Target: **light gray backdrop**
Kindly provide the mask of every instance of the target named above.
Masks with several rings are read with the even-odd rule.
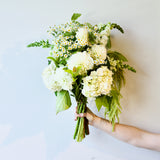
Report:
[[[123,53],[128,57],[130,64],[134,66],[137,70],[137,74],[126,72],[127,77],[127,82],[123,92],[124,97],[122,103],[124,108],[120,120],[121,123],[132,125],[154,132],[160,133],[160,97],[160,70],[159,72],[160,65],[159,61],[160,57],[159,47],[160,39],[159,31],[160,25],[160,14],[159,10],[160,0],[101,0],[48,0],[44,1],[40,0],[4,0],[0,2],[0,160],[62,160],[66,159],[71,160],[77,159],[92,160],[104,160],[108,159],[121,160],[160,160],[160,153],[144,149],[137,148],[121,142],[94,128],[90,127],[91,134],[81,143],[75,143],[72,139],[75,125],[74,118],[74,113],[75,101],[68,111],[55,115],[55,96],[50,93],[45,87],[42,81],[41,76],[42,71],[47,64],[48,50],[37,48],[26,48],[27,44],[33,41],[48,38],[47,31],[49,25],[60,24],[70,20],[72,13],[79,12],[84,15],[79,19],[82,22],[101,23],[105,23],[109,21],[118,23],[124,28],[125,34],[123,35],[117,31],[112,32],[113,47]],[[88,105],[98,116],[103,116],[102,112],[98,113],[94,103]]]

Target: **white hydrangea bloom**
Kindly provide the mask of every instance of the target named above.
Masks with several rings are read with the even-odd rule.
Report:
[[[79,44],[82,45],[87,45],[89,40],[89,36],[88,31],[86,28],[79,28],[76,34],[76,38],[77,38]]]
[[[53,61],[52,63],[45,68],[42,74],[42,76],[45,86],[50,90],[54,92],[56,91],[60,91],[61,90],[61,86],[57,82],[55,79],[56,66],[55,65]]]
[[[71,74],[70,74],[66,72],[65,71],[63,68],[64,67],[59,67],[61,68],[57,68],[55,75],[55,80],[58,82],[62,89],[67,90],[72,90],[73,79]]]
[[[70,90],[72,89],[72,85],[73,81],[71,74],[68,73],[63,70],[63,67],[57,68],[56,67],[54,63],[53,62],[45,68],[42,74],[42,76],[44,83],[47,88],[53,92],[62,90],[62,89],[66,90]]]
[[[78,73],[82,75],[87,73],[87,70],[92,69],[94,65],[94,61],[93,60],[90,56],[86,51],[83,52],[77,52],[77,53],[72,55],[68,60],[67,64],[69,69],[72,70],[73,70],[74,67],[81,67],[80,73]]]
[[[105,46],[103,45],[93,45],[91,49],[91,50],[90,54],[93,59],[96,60],[97,64],[105,63],[104,62],[105,58],[106,60],[107,54],[107,50]]]
[[[104,66],[100,67],[97,71],[92,71],[89,77],[88,75],[87,77],[83,78],[83,85],[82,94],[86,96],[88,98],[96,98],[98,96],[102,95],[106,95],[110,93],[112,82],[113,80],[112,75],[112,71],[111,71],[106,67],[108,66]]]

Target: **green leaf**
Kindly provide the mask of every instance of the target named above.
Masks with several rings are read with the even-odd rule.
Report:
[[[38,42],[34,42],[26,46],[29,47],[41,47],[42,45],[42,48],[50,48],[51,47],[51,43],[50,45],[49,40],[43,41],[45,40],[42,40]]]
[[[71,104],[71,101],[70,96],[68,91],[64,90],[57,92],[56,107],[56,114],[58,114],[58,113],[67,109],[70,108]]]
[[[64,36],[72,36],[73,34],[73,36],[77,34],[74,32],[68,32],[68,31],[64,33]]]
[[[112,23],[110,27],[112,31],[113,28],[118,29],[121,33],[125,33],[124,32],[123,28],[119,25],[115,23]]]
[[[90,28],[93,29],[93,26],[89,23],[87,21],[86,25]]]
[[[121,67],[129,70],[135,73],[136,73],[136,70],[134,68],[127,64],[123,64],[125,65],[121,65],[123,66]]]
[[[91,44],[94,44],[95,42],[95,37],[93,33],[91,32],[89,32],[89,40]]]
[[[109,106],[106,96],[99,96],[101,97],[97,97],[96,100],[95,100],[98,111],[100,111],[101,107],[103,106],[107,108],[109,111]]]
[[[110,58],[114,58],[114,60],[120,60],[124,62],[128,62],[127,58],[120,53],[116,51],[114,51],[108,50],[107,53]]]
[[[47,57],[47,59],[51,60],[55,63],[56,67],[58,67],[58,63],[56,59],[52,57]]]
[[[107,49],[110,49],[111,47],[111,40],[110,36],[108,36],[107,47]]]
[[[72,21],[74,21],[78,19],[81,15],[80,13],[74,13],[71,18]]]
[[[124,73],[123,69],[119,68],[117,68],[117,69],[113,76],[113,81],[114,87],[116,87],[120,92],[120,90],[123,84],[124,86],[125,84],[125,78],[123,73]]]

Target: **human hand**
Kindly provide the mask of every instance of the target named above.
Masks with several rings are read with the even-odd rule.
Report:
[[[86,111],[87,112],[83,113],[77,114],[77,108],[76,106],[75,120],[76,122],[78,116],[79,117],[84,117],[89,121],[87,122],[91,125],[93,125],[95,120],[97,117],[87,106]]]

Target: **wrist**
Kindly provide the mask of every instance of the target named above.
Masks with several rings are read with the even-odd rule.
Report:
[[[93,118],[92,126],[97,127],[98,127],[99,123],[100,124],[101,119],[102,118],[95,115]]]

